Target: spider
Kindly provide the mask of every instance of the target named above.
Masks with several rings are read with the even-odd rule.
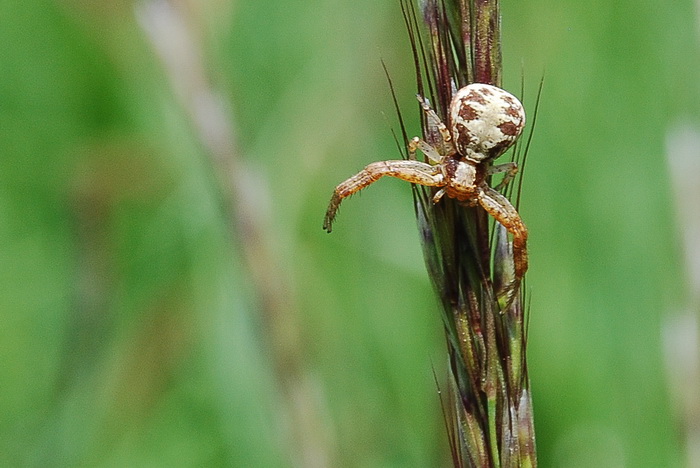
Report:
[[[433,202],[437,203],[446,195],[470,206],[480,205],[513,236],[514,280],[509,286],[507,305],[511,302],[523,276],[528,269],[527,238],[528,232],[518,212],[506,197],[497,191],[508,183],[517,172],[517,165],[513,162],[492,166],[493,161],[504,153],[519,138],[525,124],[525,113],[522,105],[518,99],[504,90],[488,84],[472,83],[456,91],[449,107],[449,127],[443,123],[427,101],[419,95],[417,97],[431,127],[436,127],[440,137],[436,147],[416,136],[408,142],[409,159],[374,162],[336,187],[325,216],[323,227],[329,233],[341,201],[371,184],[384,176],[390,176],[416,184],[439,188],[433,196]],[[505,173],[502,182],[495,188],[488,185],[487,180],[489,176],[498,173]],[[430,162],[423,162],[415,159],[417,149],[421,151]]]

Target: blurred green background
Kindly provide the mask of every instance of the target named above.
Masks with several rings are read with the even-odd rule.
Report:
[[[423,266],[408,184],[386,179],[345,203],[331,236],[320,228],[333,186],[372,161],[399,157],[390,130],[399,128],[380,60],[387,64],[411,135],[419,130],[412,61],[398,1],[181,0],[166,2],[3,0],[0,11],[0,466],[278,466],[419,467],[448,465],[448,450],[434,375],[444,376],[444,344],[438,307]],[[525,80],[524,104],[531,113],[540,77],[546,80],[524,182],[521,212],[530,230],[530,364],[540,462],[544,467],[683,467],[683,444],[665,377],[662,332],[666,318],[689,301],[665,151],[667,133],[679,124],[700,124],[697,10],[692,2],[503,0],[505,87],[519,94],[521,77]]]

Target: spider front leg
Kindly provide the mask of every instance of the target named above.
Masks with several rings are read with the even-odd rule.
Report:
[[[390,160],[375,162],[370,164],[357,174],[338,185],[335,189],[324,219],[323,228],[330,233],[337,211],[342,200],[370,185],[384,176],[395,177],[416,184],[428,186],[445,186],[443,175],[440,168],[423,162],[412,160]]]
[[[452,140],[452,136],[449,130],[445,124],[431,107],[426,99],[419,95],[415,95],[426,115],[428,123],[426,127],[432,130],[437,129],[441,138],[440,146],[442,150],[442,154],[445,155],[454,154],[456,151]],[[421,148],[421,149],[428,157],[432,159],[430,155],[428,154]],[[432,146],[425,142],[425,144],[432,148]],[[437,149],[436,152],[440,153]]]
[[[506,230],[512,234],[513,238],[512,247],[513,251],[514,273],[514,279],[505,289],[503,296],[498,298],[504,309],[508,307],[512,302],[519,288],[522,279],[528,268],[528,261],[527,242],[528,232],[517,210],[513,206],[507,198],[489,186],[485,184],[480,187],[478,198],[480,204],[493,218],[506,228]]]
[[[420,149],[423,154],[432,162],[436,164],[441,163],[444,158],[444,156],[440,154],[438,150],[423,140],[418,137],[414,137],[409,141],[408,145],[409,159],[414,160],[416,159],[415,156],[417,150]]]

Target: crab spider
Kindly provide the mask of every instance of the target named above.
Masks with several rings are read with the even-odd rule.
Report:
[[[473,206],[479,205],[513,236],[514,279],[508,290],[506,305],[510,304],[528,267],[527,240],[528,232],[518,212],[508,199],[487,183],[488,177],[496,173],[506,173],[498,189],[508,183],[517,172],[517,165],[512,162],[493,166],[493,161],[504,153],[519,137],[525,125],[525,112],[519,100],[508,92],[489,84],[473,83],[462,88],[455,94],[449,107],[449,123],[443,123],[425,99],[417,97],[430,122],[435,124],[442,140],[438,148],[417,137],[410,140],[408,146],[410,158],[406,160],[390,160],[371,163],[357,174],[344,181],[336,187],[325,216],[323,227],[329,233],[341,201],[387,175],[416,184],[439,188],[433,197],[434,204],[446,196]],[[427,157],[429,162],[417,161],[415,155],[418,149]]]

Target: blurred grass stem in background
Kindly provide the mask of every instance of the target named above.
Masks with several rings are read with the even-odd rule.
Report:
[[[274,239],[270,236],[271,196],[264,176],[251,170],[240,156],[240,149],[236,143],[234,125],[224,97],[212,85],[206,70],[204,53],[183,7],[168,0],[153,0],[141,4],[137,12],[140,22],[162,62],[173,89],[188,116],[207,155],[221,195],[221,200],[236,247],[242,251],[254,285],[257,305],[264,327],[263,333],[273,364],[281,397],[279,419],[276,424],[286,439],[287,452],[297,466],[320,467],[332,466],[328,431],[321,425],[319,406],[324,400],[309,374],[304,361],[298,320],[299,314],[292,282],[283,268],[279,268],[280,263],[273,248]]]
[[[666,311],[662,332],[668,385],[686,452],[686,462],[688,467],[700,467],[700,281],[700,214],[697,208],[697,202],[700,198],[700,158],[698,152],[700,148],[700,133],[696,127],[688,123],[677,124],[669,130],[666,143],[666,155],[675,196],[676,217],[681,238],[686,280],[685,289],[689,292],[684,305],[674,304],[674,308]]]

